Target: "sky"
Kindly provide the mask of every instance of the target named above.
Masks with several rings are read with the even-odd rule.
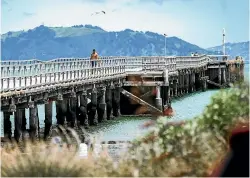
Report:
[[[99,26],[105,30],[110,31],[118,31],[128,29],[143,31],[150,31],[171,36],[176,36],[184,40],[204,48],[220,45],[222,44],[222,29],[225,28],[226,32],[226,42],[240,42],[249,40],[249,0],[1,0],[1,34],[11,31],[28,30],[43,24],[47,26],[68,26],[84,24],[89,24]],[[107,14],[102,14],[92,15],[92,13],[102,11],[103,9]]]

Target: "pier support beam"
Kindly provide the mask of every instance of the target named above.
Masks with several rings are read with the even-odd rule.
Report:
[[[218,82],[221,86],[221,75],[222,77],[221,72],[222,71],[221,66],[219,66],[218,71]]]
[[[23,108],[22,117],[22,124],[21,129],[22,127],[22,133],[26,132],[27,131],[26,128],[27,122],[25,112],[25,108]]]
[[[37,111],[38,113],[37,109],[37,105],[35,103],[33,107],[29,106],[29,114],[30,112],[29,120],[30,128],[30,132],[29,134],[32,141],[36,140],[35,139],[38,135],[38,122]]]
[[[104,86],[102,89],[101,87],[100,97],[100,101],[97,108],[98,120],[98,122],[102,122],[105,118],[106,120],[106,98],[105,100],[106,93],[106,89]]]
[[[181,89],[180,86],[181,88],[180,81],[181,83],[180,75],[178,77],[177,90],[177,97],[181,96],[180,95],[180,91]]]
[[[189,93],[190,81],[189,83],[190,79],[189,81],[190,76],[189,78],[189,72],[187,72],[185,76],[186,78],[186,84],[185,89],[186,87],[186,93]]]
[[[202,78],[201,83],[202,81],[202,91],[206,91],[207,89],[207,81],[204,79],[205,75],[205,71],[202,71],[201,74]]]
[[[192,93],[192,74],[190,71],[187,75],[188,75],[187,79],[188,77],[188,92],[191,93]]]
[[[208,90],[207,89],[207,82],[208,81],[204,80],[204,91]]]
[[[12,134],[11,125],[12,127],[11,123],[10,118],[11,113],[7,112],[3,112],[4,118],[4,137],[8,137],[9,139],[10,140],[11,140]]]
[[[227,78],[228,79],[226,79],[229,84],[231,81],[231,72],[230,74],[231,70],[230,72],[230,66],[228,65],[226,70],[227,76],[226,74]]]
[[[168,98],[168,104],[171,103],[172,100],[171,95],[171,88],[169,84],[167,96]]]
[[[183,95],[184,91],[184,76],[182,72],[180,75],[180,95]]]
[[[73,90],[72,92],[69,99],[68,106],[68,113],[69,119],[66,119],[70,122],[69,125],[70,127],[74,128],[76,125],[77,118],[76,115],[77,103],[76,94]]]
[[[195,79],[195,73],[193,71],[191,75],[192,81],[191,79],[192,83],[192,87],[191,91],[193,92],[196,91],[195,82],[196,82]]]
[[[162,109],[162,102],[161,93],[160,86],[156,86],[156,105],[158,109]]]
[[[45,141],[48,137],[51,129],[52,123],[52,101],[51,101],[47,103],[46,103],[44,107],[45,107],[45,118],[44,122],[45,124],[44,135],[44,139]]]
[[[184,94],[188,93],[187,88],[188,85],[187,80],[187,75],[185,71],[184,76],[184,81],[183,92]]]
[[[106,100],[106,114],[107,120],[110,120],[111,119],[112,105],[112,92],[113,86],[108,86],[106,89],[106,94],[105,92],[106,96],[105,98]]]
[[[178,79],[178,83],[177,88],[178,86],[177,92],[177,96],[180,97],[181,95],[181,74],[179,73]]]
[[[226,68],[223,68],[222,71],[222,84],[228,83],[227,82],[226,77]]]
[[[20,142],[22,134],[22,120],[23,112],[25,112],[25,110],[23,109],[17,109],[14,115],[14,120],[15,120],[14,122],[15,124],[14,137],[17,142]]]
[[[173,96],[176,97],[178,96],[178,79],[177,79],[173,81]]]
[[[56,112],[57,124],[60,125],[64,126],[65,122],[65,118],[67,113],[67,101],[62,99],[63,100],[60,100],[56,101]]]
[[[91,101],[88,105],[88,116],[90,123],[90,125],[98,125],[97,114],[96,115],[97,109],[97,88],[96,90],[95,85],[93,89],[92,88],[91,97]]]
[[[119,85],[115,87],[114,92],[114,96],[112,101],[113,115],[115,117],[119,117],[120,115],[120,84],[117,84]]]
[[[189,80],[189,86],[188,89],[189,87],[189,92],[192,93],[193,91],[193,87],[192,76],[192,72],[188,74],[189,78],[188,76]]]
[[[87,96],[87,91],[85,90],[84,89],[82,93],[79,97],[80,101],[80,113],[79,118],[80,122],[80,126],[85,126],[83,127],[88,128],[89,126],[88,118],[87,109],[87,101],[88,103],[87,99],[88,101]]]
[[[169,87],[169,98],[172,98],[173,96],[173,81],[171,81]]]
[[[37,133],[39,140],[40,138],[40,122],[38,112],[38,107],[37,110]]]
[[[169,74],[168,69],[165,69],[163,73],[164,82],[164,86],[161,87],[162,93],[161,91],[162,101],[161,100],[162,108],[162,112],[164,112],[165,106],[168,105],[169,101],[169,87],[170,89],[169,84]],[[158,101],[159,103],[157,104],[160,104],[160,101]]]
[[[169,103],[169,93],[170,95],[169,88],[171,87],[167,86],[162,86],[162,111],[164,111],[165,105],[166,107]]]

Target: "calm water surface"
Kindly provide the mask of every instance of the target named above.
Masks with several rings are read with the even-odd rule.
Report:
[[[148,130],[141,129],[141,126],[147,121],[151,119],[149,118],[145,118],[129,117],[127,118],[122,118],[108,122],[92,129],[90,129],[90,133],[96,134],[101,140],[108,141],[122,141],[131,140],[137,136],[138,136],[146,132]],[[173,101],[172,106],[175,112],[175,116],[171,119],[176,120],[180,120],[191,119],[195,116],[201,114],[206,105],[209,104],[211,96],[219,90],[209,90],[209,91],[192,94],[183,98]]]

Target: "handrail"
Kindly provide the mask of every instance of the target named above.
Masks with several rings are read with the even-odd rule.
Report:
[[[106,57],[100,57],[100,60],[96,61],[95,67],[92,66],[94,62],[87,58],[63,58],[53,59],[49,61],[32,60],[20,61],[1,61],[1,92],[12,90],[26,89],[29,88],[32,90],[32,88],[46,85],[53,85],[56,83],[70,82],[76,80],[82,80],[80,81],[99,79],[116,76],[118,78],[130,71],[162,71],[166,69],[170,72],[175,72],[182,69],[189,68],[194,68],[206,66],[210,59],[206,54],[201,56],[185,56],[180,57],[176,56],[175,57],[155,56],[146,56],[128,57],[124,56],[114,57],[110,56]]]

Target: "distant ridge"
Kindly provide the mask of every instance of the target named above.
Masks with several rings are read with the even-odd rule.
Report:
[[[157,55],[159,56],[164,55],[164,42],[165,38],[163,35],[148,31],[146,32],[135,31],[128,29],[116,32],[108,32],[98,26],[86,25],[76,25],[69,27],[49,27],[42,25],[27,31],[9,32],[1,36],[2,53],[1,56],[2,60],[8,60],[12,59],[17,60],[30,59],[34,58],[42,60],[46,60],[63,57],[89,57],[90,53],[94,47],[101,56],[148,56]],[[167,45],[166,55],[173,55],[182,56],[189,55],[193,52],[196,52],[204,54],[218,54],[218,52],[211,51],[185,41],[177,37],[168,37],[166,40],[166,47]]]

